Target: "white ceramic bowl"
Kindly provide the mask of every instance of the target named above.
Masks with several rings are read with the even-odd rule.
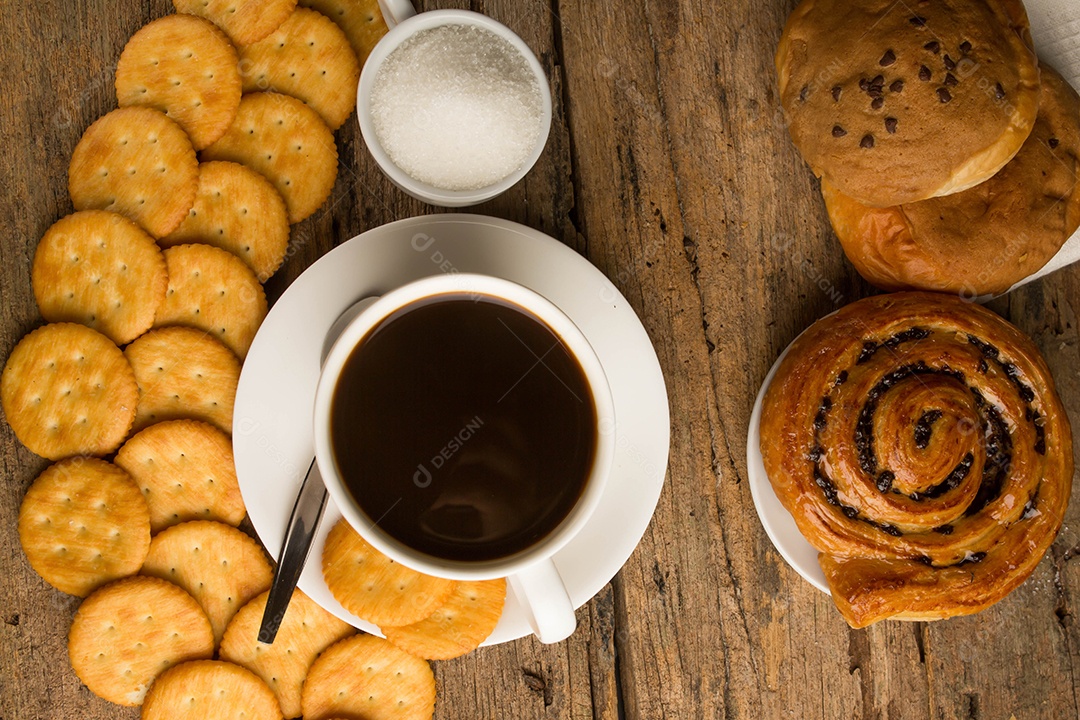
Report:
[[[472,205],[488,200],[504,192],[523,178],[536,162],[544,148],[549,134],[552,114],[552,103],[548,79],[535,55],[519,36],[502,24],[484,15],[470,11],[449,9],[425,12],[400,21],[383,37],[372,51],[364,65],[359,81],[357,99],[357,112],[362,135],[369,150],[383,172],[393,183],[411,196],[434,205],[449,207],[460,207]],[[385,59],[405,41],[420,31],[454,24],[481,27],[505,39],[522,54],[534,73],[540,88],[542,103],[542,127],[535,146],[522,165],[515,171],[496,183],[479,189],[462,191],[442,189],[413,178],[394,163],[379,142],[372,117],[370,100],[376,77]]]

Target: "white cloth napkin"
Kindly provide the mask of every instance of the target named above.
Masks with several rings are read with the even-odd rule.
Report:
[[[1075,88],[1080,89],[1080,0],[1025,0],[1036,50],[1041,60],[1052,66]],[[1080,230],[1070,238],[1056,255],[1039,271],[1016,284],[1014,288],[1050,273],[1065,266],[1080,260]]]

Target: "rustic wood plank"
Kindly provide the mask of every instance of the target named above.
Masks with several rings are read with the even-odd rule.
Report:
[[[741,708],[754,693],[754,673],[745,660],[746,637],[722,539],[725,527],[715,502],[713,429],[717,421],[697,283],[696,239],[683,214],[656,68],[658,49],[651,44],[647,7],[629,5],[616,14],[597,4],[560,2],[571,124],[575,139],[580,228],[589,240],[589,258],[611,278],[642,317],[655,343],[668,384],[674,421],[670,472],[651,528],[615,583],[618,622],[626,625],[617,645],[627,717],[718,717]]]
[[[0,61],[5,69],[4,99],[0,104],[0,140],[6,157],[0,165],[0,210],[9,225],[0,249],[0,295],[3,299],[0,326],[0,360],[4,360],[23,334],[41,322],[31,293],[29,268],[38,239],[50,223],[73,210],[65,188],[68,158],[83,130],[100,115],[115,107],[113,80],[116,59],[130,35],[145,22],[166,12],[167,2],[107,2],[96,0],[72,5],[66,2],[4,3],[0,8],[0,30],[7,39],[0,49]],[[25,489],[46,463],[21,447],[5,422],[0,424],[0,443],[5,481],[0,490],[0,564],[5,578],[0,592],[0,719],[67,717],[107,720],[138,717],[137,710],[115,706],[93,696],[79,681],[67,662],[66,631],[79,600],[55,592],[30,569],[19,545],[16,530],[17,512]]]

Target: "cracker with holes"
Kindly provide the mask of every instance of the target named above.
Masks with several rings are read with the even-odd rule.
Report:
[[[165,265],[168,269],[168,286],[155,323],[159,327],[170,325],[185,325],[207,331],[243,360],[267,311],[267,299],[259,280],[240,258],[220,248],[200,243],[165,248]]]
[[[76,613],[69,632],[68,649],[71,664],[79,679],[95,694],[104,699],[121,705],[134,706],[141,704],[150,685],[159,674],[176,664],[189,660],[210,658],[214,651],[214,639],[210,622],[196,600],[178,586],[158,578],[135,576],[114,582],[97,590],[84,601]]]
[[[164,298],[168,278],[164,258],[154,240],[134,222],[119,214],[89,209],[66,216],[50,227],[39,242],[32,267],[32,287],[41,314],[49,322],[74,322],[86,325],[106,335],[118,345],[126,344],[151,328],[157,310]]]
[[[231,526],[213,521],[191,521],[166,529],[154,537],[142,570],[143,574],[168,580],[187,590],[200,604],[211,621],[216,642],[220,640],[227,624],[234,614],[253,597],[269,588],[273,571],[261,545],[243,532]]]
[[[329,196],[337,176],[337,150],[331,130],[315,111],[296,98],[271,92],[245,94],[233,123],[222,138],[201,152],[203,161],[226,160],[241,163],[259,172],[272,182],[285,201],[290,223],[297,223],[313,214]]]
[[[34,482],[23,499],[18,518],[19,539],[30,564],[41,577],[60,591],[82,597],[104,584],[138,572],[147,554],[150,543],[150,524],[147,506],[137,486],[124,470],[105,461],[77,456],[49,466]]]
[[[337,643],[326,650],[312,666],[304,685],[302,699],[304,720],[330,720],[337,717],[360,718],[367,720],[426,720],[433,717],[436,687],[432,670],[427,662],[406,653],[382,638],[370,635],[357,635]]]
[[[237,52],[225,34],[211,22],[193,15],[178,14],[163,17],[144,26],[131,37],[118,60],[115,84],[119,107],[144,106],[163,111],[184,129],[196,150],[202,149],[219,138],[231,123],[240,102],[241,88]]]
[[[188,244],[167,248],[164,252],[169,278],[165,299],[156,316],[155,326],[183,325],[204,330],[226,345],[242,360],[245,356],[259,326],[267,313],[267,301],[259,280],[244,262],[229,252],[206,244]]]
[[[115,457],[116,465],[126,470],[140,489],[148,506],[151,531],[155,534],[171,526],[192,520],[214,520],[238,527],[246,514],[238,483],[230,439],[222,431],[207,423],[193,420],[172,420],[149,426],[126,441]]]
[[[464,655],[476,649],[493,631],[502,613],[506,592],[506,583],[504,579],[482,581],[458,581],[450,596],[444,604],[434,611],[432,615],[414,624],[402,627],[382,627],[385,637],[400,648],[415,656],[432,660],[448,659]]]
[[[153,330],[129,345],[124,351],[138,382],[138,412],[133,426],[136,431],[161,421],[186,418],[207,421],[226,433],[231,433],[232,413],[241,366],[239,361],[231,351],[207,332],[185,327],[171,327]]]
[[[178,13],[197,15],[213,22],[224,31],[235,44],[240,45],[251,43],[262,39],[272,32],[291,15],[296,5],[296,0],[173,0],[173,5]]]
[[[271,183],[254,170],[232,162],[217,161],[200,164],[199,186],[194,205],[186,218],[174,232],[158,241],[163,248],[188,243],[204,243],[229,251],[244,261],[263,283],[281,266],[286,254],[290,230],[284,201]]]
[[[7,421],[21,442],[33,452],[48,459],[57,460],[74,455],[105,455],[115,450],[126,436],[134,420],[139,397],[135,375],[124,355],[109,338],[86,326],[70,323],[56,323],[43,326],[24,337],[10,354],[0,378],[0,399]]]
[[[373,48],[388,30],[377,0],[300,0],[299,5],[317,10],[335,22],[345,33],[362,67]]]
[[[323,572],[327,584],[333,595],[349,612],[380,627],[409,625],[428,617],[448,599],[454,586],[454,581],[428,576],[407,568],[384,555],[362,538],[343,518],[331,529],[326,539],[322,558]]]
[[[98,119],[85,132],[73,152],[68,173],[68,189],[76,210],[98,209],[119,212],[135,221],[154,237],[166,236],[179,225],[193,204],[198,180],[198,163],[192,143],[181,126],[160,111],[144,107],[128,107],[115,110]]]
[[[261,41],[242,47],[239,52],[245,93],[271,90],[301,99],[316,111],[332,130],[340,127],[355,107],[360,68],[357,58],[345,34],[334,22],[315,10],[298,8],[279,28]]]
[[[196,660],[177,665],[162,673],[154,683],[143,703],[141,720],[282,720],[282,715],[274,695],[264,682],[248,670],[228,662],[208,660]]]
[[[301,716],[301,693],[303,682],[313,662],[327,647],[356,633],[355,629],[319,606],[299,589],[295,589],[272,645],[261,643],[258,638],[268,593],[257,596],[237,612],[226,629],[219,652],[221,658],[243,666],[255,673],[267,683],[275,694],[285,717],[292,718]]]

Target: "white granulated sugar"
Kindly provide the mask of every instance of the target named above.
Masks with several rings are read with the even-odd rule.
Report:
[[[542,129],[542,94],[536,78],[524,56],[508,41],[486,29],[469,25],[452,24],[418,32],[389,55],[376,76],[371,97],[372,118],[378,141],[394,163],[413,178],[445,190],[474,190],[492,185],[522,167],[535,147]]]

